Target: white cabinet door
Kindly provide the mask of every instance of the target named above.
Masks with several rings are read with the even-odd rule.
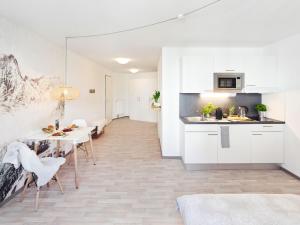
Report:
[[[251,163],[251,155],[250,138],[249,140],[250,132],[250,127],[247,125],[228,125],[226,126],[220,126],[220,134],[218,152],[218,162],[221,163]],[[227,148],[223,147],[221,141],[221,127],[229,127],[229,147]]]
[[[252,163],[283,163],[284,155],[283,148],[284,150],[283,141],[283,132],[251,132]]]
[[[181,60],[181,93],[200,93],[204,91],[209,91],[213,90],[213,56],[209,55],[205,55],[201,56],[183,56]]]
[[[189,164],[193,164],[204,163],[202,164],[217,163],[218,161],[217,151],[218,145],[218,133],[216,132],[185,132],[185,156],[184,163]]]
[[[278,89],[278,80],[276,62],[276,57],[270,56],[261,56],[257,55],[259,56],[247,56],[245,59],[245,92],[263,92],[270,92],[274,91]]]
[[[216,54],[214,60],[214,72],[244,72],[244,62],[243,53],[238,51],[222,50],[224,51],[218,52]]]

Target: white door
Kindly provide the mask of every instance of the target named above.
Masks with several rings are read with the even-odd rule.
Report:
[[[184,163],[188,164],[211,163],[218,163],[218,137],[219,137],[217,132],[186,132],[185,135],[185,152]]]
[[[283,149],[284,149],[283,144],[283,132],[253,132],[251,136],[252,158],[252,162],[255,163],[283,163],[284,156]]]
[[[112,120],[112,80],[110,76],[106,75],[105,78],[105,114],[106,124],[109,124]]]
[[[152,100],[152,96],[157,87],[157,81],[156,79],[146,78],[139,78],[137,79],[131,79],[129,82],[129,113],[130,119],[134,120],[150,122],[157,122],[157,118],[156,113],[151,107]]]

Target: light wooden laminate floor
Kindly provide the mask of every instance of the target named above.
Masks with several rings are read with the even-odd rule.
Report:
[[[293,193],[300,194],[300,181],[280,170],[240,171],[227,170],[221,171],[195,171],[191,172],[184,170],[180,160],[176,159],[162,159],[155,124],[132,121],[128,119],[120,119],[112,122],[102,137],[94,141],[97,161],[97,166],[93,165],[91,160],[86,161],[83,152],[79,153],[80,189],[76,190],[74,186],[74,180],[73,165],[65,165],[60,172],[60,177],[65,190],[65,195],[61,194],[57,185],[52,183],[49,188],[45,187],[41,190],[40,199],[40,207],[38,212],[34,212],[34,188],[30,189],[24,201],[20,202],[18,196],[0,208],[0,224],[19,225],[48,225],[52,225],[113,224],[174,225],[183,224],[176,208],[175,198],[184,194],[207,193]]]

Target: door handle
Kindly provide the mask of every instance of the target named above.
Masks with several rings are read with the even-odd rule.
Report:
[[[207,134],[210,136],[217,136],[219,134]]]
[[[260,136],[264,134],[251,134],[255,136]]]

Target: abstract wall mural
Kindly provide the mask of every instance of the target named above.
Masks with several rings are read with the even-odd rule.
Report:
[[[58,84],[60,78],[56,77],[48,77],[42,76],[38,78],[30,78],[26,75],[22,75],[18,65],[17,59],[12,55],[0,55],[0,113],[8,113],[18,109],[18,108],[27,106],[33,103],[37,103],[49,100],[50,92],[54,86]]]
[[[51,91],[60,81],[59,77],[51,76],[30,77],[21,73],[18,62],[14,55],[8,54],[0,54],[0,119],[5,120],[7,115],[15,116],[14,112],[18,110],[26,107],[28,108],[32,106],[34,108],[33,104],[44,104],[51,100],[50,95]],[[0,148],[0,207],[4,201],[12,196],[24,186],[26,175],[22,167],[15,169],[13,165],[9,164],[3,164],[2,160],[6,152],[6,145],[9,143],[1,143]],[[39,153],[51,148],[49,142],[41,141],[39,147]],[[53,112],[49,111],[49,107],[47,108],[41,108],[48,114],[56,113],[57,109],[53,107]],[[33,149],[32,143],[26,143],[27,145]],[[30,120],[27,115],[21,115],[21,117],[26,117]],[[16,140],[18,137],[16,133]]]

